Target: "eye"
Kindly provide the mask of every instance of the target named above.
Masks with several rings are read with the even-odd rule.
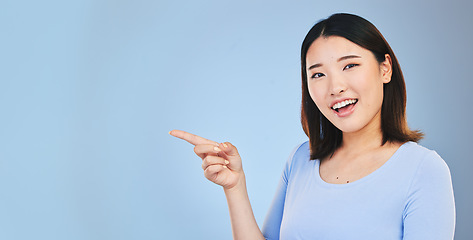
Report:
[[[360,64],[349,64],[345,66],[343,70],[349,69],[359,65]]]
[[[311,77],[311,79],[319,78],[325,76],[323,73],[314,73]]]

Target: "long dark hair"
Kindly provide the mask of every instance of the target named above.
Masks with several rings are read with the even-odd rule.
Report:
[[[406,117],[406,89],[403,75],[399,64],[390,46],[376,27],[364,18],[351,14],[339,13],[333,15],[326,19],[319,22],[310,29],[302,43],[301,52],[302,98],[301,115],[301,122],[304,131],[309,138],[311,153],[311,159],[321,159],[325,158],[331,154],[341,145],[342,139],[342,131],[335,127],[319,110],[311,98],[308,91],[307,80],[306,58],[308,49],[315,40],[320,37],[338,36],[346,39],[372,52],[379,63],[385,62],[385,54],[389,54],[392,61],[392,74],[391,81],[383,86],[384,96],[381,111],[381,127],[383,138],[382,145],[389,141],[396,142],[419,141],[423,135],[420,131],[413,131],[408,128]]]

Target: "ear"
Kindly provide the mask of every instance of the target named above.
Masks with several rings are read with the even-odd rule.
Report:
[[[388,83],[391,81],[392,71],[392,60],[389,54],[385,54],[385,61],[380,64],[380,71],[381,69],[383,83]]]

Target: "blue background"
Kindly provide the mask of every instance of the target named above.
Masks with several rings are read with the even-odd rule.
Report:
[[[411,127],[421,129],[427,134],[422,144],[437,151],[451,168],[457,207],[456,240],[473,239],[472,147],[472,108],[469,104],[472,88],[473,1],[277,1],[147,1],[143,0],[23,1],[1,0],[0,8],[0,239],[231,239],[231,229],[223,190],[203,178],[200,159],[194,155],[191,145],[167,135],[168,131],[176,128],[192,132],[216,141],[230,141],[238,147],[243,158],[250,196],[257,221],[261,225],[271,201],[286,158],[296,145],[306,140],[299,122],[300,98],[300,45],[306,33],[315,22],[336,12],[351,12],[367,18],[379,28],[393,48],[403,68],[408,90],[408,120]]]

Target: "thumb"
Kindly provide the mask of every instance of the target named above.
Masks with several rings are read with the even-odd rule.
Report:
[[[241,158],[236,147],[230,143],[228,142],[223,142],[225,143],[221,143],[222,149],[226,156],[229,161],[229,164],[227,165],[230,170],[237,171],[242,171],[242,167]]]
[[[227,156],[231,156],[236,157],[234,156],[239,156],[239,154],[237,148],[235,146],[228,142],[224,142],[223,144],[222,142],[223,149],[222,149],[225,153]]]

